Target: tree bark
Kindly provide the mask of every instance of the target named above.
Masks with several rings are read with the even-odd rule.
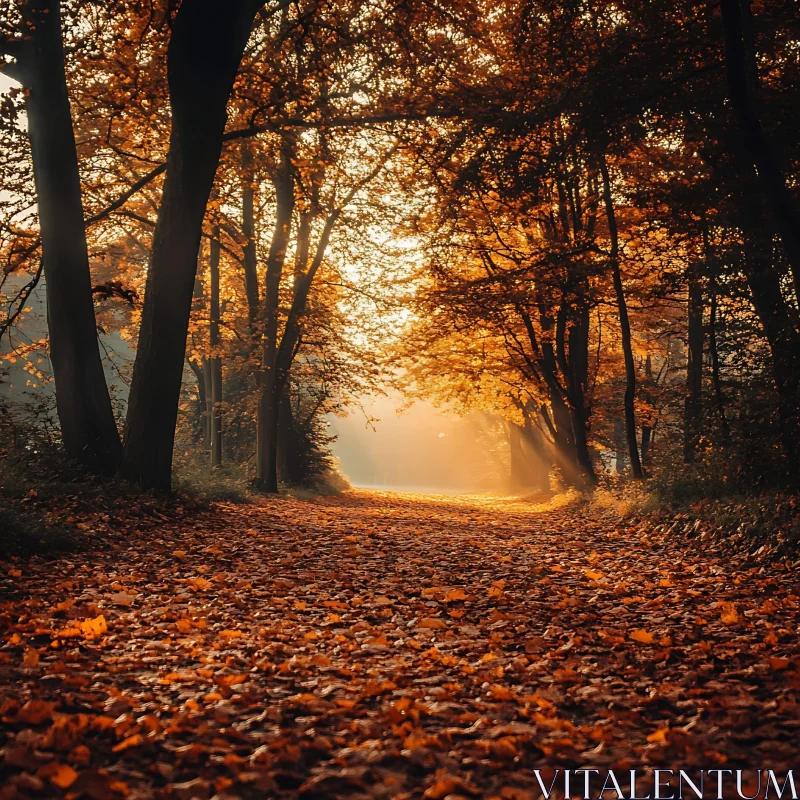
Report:
[[[686,382],[684,408],[684,461],[689,464],[694,460],[702,426],[702,377],[704,342],[703,317],[703,291],[701,281],[695,276],[690,276],[689,281],[687,310],[688,324],[688,348]]]
[[[281,394],[279,402],[279,422],[276,436],[277,446],[277,471],[278,479],[286,484],[291,483],[293,478],[290,467],[291,456],[290,451],[292,439],[292,408],[288,386],[286,386]]]
[[[635,408],[636,384],[636,371],[632,348],[631,331],[619,260],[619,237],[610,184],[610,178],[605,158],[601,155],[600,164],[603,183],[604,200],[611,243],[610,263],[619,316],[622,346],[625,366],[626,382],[624,402],[625,434],[632,476],[639,481],[644,477],[637,442]]]
[[[183,0],[175,19],[168,51],[168,76],[172,114],[172,128],[164,189],[156,226],[129,402],[123,471],[124,477],[144,487],[167,491],[171,489],[171,468],[193,284],[205,210],[219,160],[226,121],[227,102],[256,11],[261,4],[247,0],[229,0],[224,5],[212,0]]]
[[[717,342],[717,320],[718,300],[715,279],[712,283],[709,326],[709,348],[711,360],[712,381],[714,389],[715,406],[720,418],[723,444],[728,445],[730,441],[730,428],[727,417],[725,399],[722,385],[720,361]]]
[[[216,226],[210,244],[209,266],[210,280],[209,327],[209,341],[211,352],[209,360],[210,376],[210,425],[211,467],[216,468],[221,466],[223,457],[222,396],[222,359],[220,351],[221,342],[220,333],[220,280],[219,267],[220,257],[219,226]]]
[[[55,0],[29,0],[20,6],[26,33],[18,60],[19,74],[28,90],[26,101],[38,211],[46,290],[51,362],[55,381],[57,410],[65,449],[69,455],[83,462],[93,471],[109,475],[115,472],[121,456],[121,446],[103,369],[98,343],[83,213],[78,161],[66,81],[59,1]]]
[[[569,409],[577,467],[581,481],[590,486],[596,485],[597,480],[588,446],[588,423],[590,411],[586,403],[586,388],[588,381],[588,359],[589,309],[584,306],[571,313],[571,324],[567,332],[567,314],[565,309],[561,308],[557,319],[556,354],[560,368],[568,384]]]
[[[743,158],[756,173],[758,184],[769,209],[782,243],[792,275],[796,299],[800,302],[800,214],[786,181],[774,148],[763,128],[758,106],[759,79],[752,24],[752,13],[749,0],[720,0],[725,40],[725,59],[728,94],[738,127]]]
[[[255,177],[253,167],[253,159],[249,144],[245,142],[242,146],[242,168],[243,174],[242,197],[242,230],[245,241],[243,252],[243,264],[246,296],[248,307],[248,319],[251,338],[255,344],[259,324],[260,308],[260,296],[257,263],[255,219],[254,207],[255,203]]]
[[[652,454],[651,450],[653,438],[653,429],[648,420],[643,420],[641,428],[641,459],[644,467],[650,466],[652,459]],[[652,386],[652,359],[650,354],[648,353],[645,360],[645,376],[642,395],[644,401],[650,404],[653,400],[650,390]]]
[[[800,479],[800,336],[794,322],[794,316],[782,294],[780,277],[771,263],[771,249],[757,218],[749,221],[755,231],[744,228],[746,274],[754,306],[769,346],[772,358],[772,372],[779,405],[779,433],[785,457],[787,475],[795,487]]]
[[[294,186],[290,147],[284,146],[275,182],[277,203],[276,222],[266,267],[263,330],[264,334],[262,360],[261,388],[258,415],[257,468],[256,487],[266,492],[274,493],[278,491],[277,463],[277,433],[280,395],[276,390],[276,358],[278,350],[279,303],[280,284],[291,230],[291,224],[294,205]]]

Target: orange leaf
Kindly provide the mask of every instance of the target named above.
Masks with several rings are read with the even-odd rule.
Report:
[[[437,618],[423,618],[416,626],[422,628],[435,629],[445,629],[447,626],[441,619]]]
[[[647,644],[651,644],[656,639],[653,635],[644,629],[636,629],[630,634],[630,638],[641,643]]]
[[[726,624],[736,624],[739,620],[739,615],[735,605],[731,602],[725,601],[721,601],[717,604],[721,609],[721,621]]]
[[[56,786],[62,789],[67,789],[78,779],[78,773],[70,766],[66,764],[55,762],[51,762],[38,770],[37,774],[39,777],[47,779]]]
[[[774,671],[781,671],[787,669],[792,663],[790,659],[782,657],[772,656],[769,659],[770,668]]]
[[[144,737],[140,734],[133,734],[117,744],[112,748],[112,752],[120,752],[129,749],[129,748],[139,746],[144,743]]]
[[[19,710],[16,715],[16,721],[31,725],[38,725],[44,722],[52,719],[55,706],[55,703],[49,703],[39,699],[30,699]]]
[[[80,629],[85,639],[92,639],[103,634],[107,631],[107,624],[104,616],[102,615],[92,619],[86,619],[80,623]]]

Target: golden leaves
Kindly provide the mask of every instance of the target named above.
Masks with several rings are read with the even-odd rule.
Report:
[[[739,615],[734,603],[727,601],[721,601],[717,604],[721,611],[721,621],[726,624],[735,624],[739,622]]]
[[[645,644],[652,644],[655,640],[655,636],[644,629],[640,628],[633,631],[628,636],[635,641]]]

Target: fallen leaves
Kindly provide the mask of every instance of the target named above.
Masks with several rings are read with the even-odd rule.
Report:
[[[80,625],[80,631],[85,638],[90,639],[100,636],[107,632],[108,628],[105,616],[101,615],[95,618],[82,621]]]
[[[48,780],[56,786],[62,789],[68,789],[74,784],[78,777],[78,774],[70,765],[56,762],[51,762],[38,770],[37,775]]]
[[[169,798],[253,797],[346,798],[384,791],[384,796],[528,799],[538,795],[531,769],[554,763],[742,764],[754,753],[774,765],[790,765],[795,755],[800,602],[791,571],[725,560],[663,544],[646,528],[620,526],[617,520],[588,520],[567,509],[543,513],[476,500],[441,500],[355,492],[306,503],[286,498],[251,506],[222,506],[187,523],[160,523],[146,535],[123,531],[109,548],[51,564],[33,562],[0,577],[16,590],[0,607],[2,628],[0,714],[4,736],[0,781],[25,796],[35,791],[98,799],[158,796]]]
[[[422,619],[417,623],[417,627],[422,628],[442,630],[448,626],[441,619],[437,618],[428,617]]]
[[[735,605],[731,602],[725,601],[721,601],[717,604],[721,610],[721,621],[725,624],[735,624],[739,622],[739,615]]]
[[[14,722],[37,726],[52,719],[56,704],[52,702],[47,702],[36,698],[32,698],[23,705],[15,715]]]

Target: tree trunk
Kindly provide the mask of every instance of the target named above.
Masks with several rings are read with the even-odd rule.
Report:
[[[619,236],[611,191],[610,180],[605,157],[601,155],[600,166],[602,175],[604,198],[611,244],[610,263],[619,316],[622,346],[625,366],[626,382],[624,401],[625,434],[632,475],[638,481],[644,477],[637,444],[635,409],[636,383],[636,371],[632,348],[631,331],[619,260]]]
[[[130,395],[123,472],[126,477],[144,487],[168,491],[171,487],[171,468],[193,284],[205,210],[219,160],[226,121],[227,102],[258,4],[249,0],[229,0],[224,5],[210,0],[183,0],[175,19],[168,51],[168,75],[172,113],[172,128],[164,189],[156,227]]]
[[[649,420],[643,420],[641,428],[641,458],[643,466],[650,467],[652,460],[652,456],[651,452],[653,428],[649,423]],[[652,362],[651,355],[648,353],[645,360],[645,372],[644,389],[642,393],[643,400],[649,404],[654,400],[650,392],[652,384]]]
[[[755,50],[750,0],[720,0],[725,40],[725,59],[728,94],[738,127],[743,158],[756,173],[758,184],[769,209],[782,243],[792,275],[796,298],[800,303],[800,216],[791,192],[787,185],[776,153],[763,128],[758,106],[759,83],[757,57]]]
[[[625,459],[625,452],[627,448],[625,432],[626,434],[625,423],[618,419],[614,421],[614,436],[615,458],[615,473],[619,475],[624,474],[626,462]]]
[[[718,302],[716,286],[716,281],[712,281],[709,327],[709,349],[711,358],[712,380],[714,390],[715,406],[720,419],[723,443],[728,446],[730,440],[730,429],[727,417],[726,406],[722,384],[720,362],[717,341],[717,316]]]
[[[277,433],[277,470],[278,480],[286,484],[291,483],[293,478],[290,469],[290,452],[292,437],[292,409],[288,386],[285,386],[279,401],[279,421]]]
[[[270,459],[267,473],[274,473],[274,488],[266,491],[277,491],[277,447],[280,431],[280,402],[288,387],[290,372],[302,332],[302,319],[305,313],[309,293],[316,274],[322,264],[333,229],[341,214],[341,210],[336,209],[328,215],[311,264],[305,272],[301,271],[308,258],[311,219],[305,215],[301,215],[297,244],[298,258],[295,267],[293,299],[280,341],[270,355],[273,366],[269,384],[265,383],[264,392],[269,388],[273,395],[269,403],[269,416],[264,416],[265,424],[271,427],[266,431],[266,437],[273,447],[266,455]]]
[[[569,349],[569,361],[561,354],[567,369],[566,374],[569,385],[570,414],[577,465],[582,481],[589,486],[596,484],[597,480],[588,446],[588,424],[590,412],[586,402],[586,387],[588,383],[588,349],[589,327],[589,310],[585,307],[578,310],[568,333]]]
[[[274,493],[278,492],[277,465],[277,436],[280,394],[276,390],[276,358],[278,350],[279,292],[284,263],[291,230],[291,224],[294,205],[294,189],[290,147],[284,146],[275,182],[277,201],[276,223],[266,267],[264,315],[263,326],[264,335],[262,361],[261,389],[258,416],[257,469],[256,487],[263,491]]]
[[[207,372],[205,360],[199,364],[190,359],[187,359],[190,368],[195,376],[198,389],[198,415],[204,450],[210,450],[210,431],[208,425],[208,401],[207,382],[206,378]]]
[[[242,146],[242,167],[243,175],[242,198],[242,230],[245,240],[243,251],[243,264],[245,283],[245,289],[248,307],[248,318],[251,338],[254,343],[259,324],[260,306],[260,297],[257,267],[256,237],[254,208],[255,202],[254,186],[255,180],[252,155],[249,144],[245,142]]]
[[[210,245],[209,269],[210,277],[209,332],[209,341],[211,352],[209,361],[210,373],[210,428],[211,462],[212,469],[218,467],[222,464],[223,433],[222,426],[222,359],[220,351],[220,282],[219,267],[220,257],[219,226],[215,226]]]
[[[781,292],[780,277],[771,264],[771,250],[757,218],[749,220],[756,232],[745,229],[745,247],[746,273],[754,306],[768,342],[772,358],[772,372],[779,403],[779,433],[784,452],[788,477],[795,486],[800,478],[800,336],[794,324],[794,317]]]
[[[703,319],[703,293],[701,281],[697,277],[691,276],[689,280],[687,313],[688,319],[688,349],[686,383],[684,407],[684,461],[689,464],[694,460],[702,426],[702,377],[704,342]]]
[[[115,472],[121,456],[121,446],[103,369],[98,343],[83,213],[78,162],[66,81],[59,0],[29,0],[20,5],[25,31],[24,48],[19,57],[20,75],[28,90],[26,101],[38,211],[46,290],[51,362],[55,381],[57,410],[65,449],[69,455],[81,461],[94,471],[109,475]]]

